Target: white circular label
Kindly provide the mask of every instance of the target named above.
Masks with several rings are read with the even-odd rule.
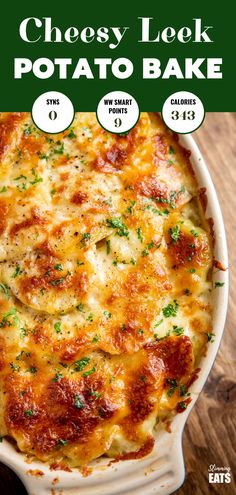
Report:
[[[74,108],[72,103],[68,97],[64,94],[60,92],[54,91],[50,91],[40,95],[35,101],[32,108],[32,118],[37,127],[41,130],[47,133],[58,133],[63,131],[70,126],[74,118]]]
[[[162,117],[166,125],[173,131],[179,133],[190,133],[196,130],[202,123],[204,119],[205,113],[203,104],[201,100],[194,94],[190,92],[186,91],[179,91],[169,96],[164,103],[162,110]]]
[[[140,112],[139,107],[135,99],[128,93],[121,91],[114,91],[105,95],[100,101],[97,108],[97,118],[101,126],[106,130],[113,133],[123,133],[127,132],[134,127],[138,120]]]

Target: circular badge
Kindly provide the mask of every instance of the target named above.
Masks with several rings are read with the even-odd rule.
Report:
[[[37,127],[41,130],[47,133],[58,133],[63,131],[69,127],[72,122],[74,118],[74,108],[72,103],[70,99],[64,94],[60,92],[54,91],[50,91],[40,95],[35,101],[32,108],[32,118]]]
[[[125,133],[134,127],[137,122],[139,118],[140,111],[137,103],[133,96],[123,91],[114,91],[103,96],[98,105],[97,110],[97,118],[101,126],[106,130],[112,133]]]
[[[179,91],[169,96],[164,103],[162,110],[162,117],[166,125],[173,131],[181,134],[190,133],[196,130],[202,123],[204,119],[205,113],[203,104],[201,100],[194,94],[190,92],[186,91]]]

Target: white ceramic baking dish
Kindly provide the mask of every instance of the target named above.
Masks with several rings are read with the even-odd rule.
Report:
[[[22,480],[30,495],[150,495],[154,494],[163,495],[169,495],[183,483],[185,474],[182,446],[182,434],[186,420],[200,393],[211,369],[221,340],[225,322],[228,298],[228,271],[218,271],[216,281],[224,282],[224,286],[214,291],[214,301],[213,330],[216,335],[215,341],[208,346],[207,354],[201,363],[201,370],[198,380],[191,386],[192,402],[186,411],[176,416],[172,425],[172,434],[165,431],[157,432],[157,440],[152,453],[143,459],[117,462],[109,465],[109,459],[103,458],[93,464],[94,468],[92,473],[87,477],[82,476],[78,469],[71,472],[57,471],[50,471],[49,467],[39,462],[27,463],[23,454],[18,453],[8,441],[4,440],[0,446],[0,460],[14,470]],[[216,243],[214,256],[227,268],[228,266],[227,247],[224,226],[221,212],[214,186],[203,158],[191,135],[180,136],[180,141],[183,146],[191,151],[191,161],[200,186],[206,188],[208,201],[207,217],[213,217]],[[40,470],[44,475],[37,476],[35,471]]]

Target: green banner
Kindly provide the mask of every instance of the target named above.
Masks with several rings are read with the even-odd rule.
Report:
[[[120,1],[116,3],[106,1],[82,3],[78,2],[59,4],[55,2],[41,2],[36,3],[30,2],[18,3],[14,5],[5,3],[2,7],[1,40],[1,82],[0,105],[1,111],[30,111],[36,98],[41,94],[48,91],[60,91],[69,97],[73,103],[75,110],[94,111],[103,95],[112,91],[125,91],[131,94],[137,101],[141,110],[160,111],[166,98],[171,94],[178,91],[189,91],[197,95],[202,101],[206,111],[236,111],[236,105],[233,73],[235,56],[233,52],[234,34],[234,15],[229,1],[218,7],[215,2],[166,2],[146,1],[142,3]]]

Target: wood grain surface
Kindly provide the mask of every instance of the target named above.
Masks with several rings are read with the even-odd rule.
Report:
[[[183,437],[184,454],[186,466],[186,479],[184,485],[173,495],[236,495],[236,485],[234,480],[229,484],[208,484],[208,468],[211,463],[217,466],[230,466],[232,475],[236,478],[236,370],[236,309],[235,305],[236,299],[236,113],[207,113],[203,126],[195,132],[194,136],[206,160],[220,200],[226,227],[230,260],[230,276],[231,280],[229,308],[225,332],[216,361],[205,386],[188,420]],[[0,463],[0,495],[27,495],[21,481],[7,468]]]

